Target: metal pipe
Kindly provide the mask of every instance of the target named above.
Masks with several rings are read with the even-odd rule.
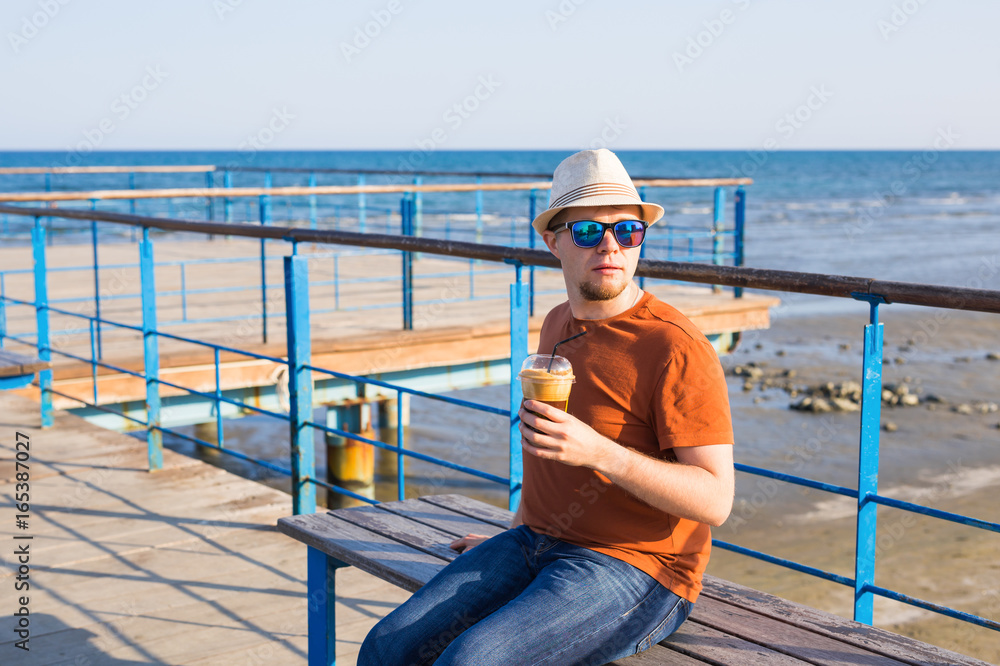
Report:
[[[182,321],[187,322],[186,283],[186,276],[185,263],[181,261],[180,266],[181,298],[182,302]]]
[[[286,256],[283,261],[284,271],[286,310],[286,332],[288,363],[289,416],[292,463],[293,514],[312,513],[316,512],[316,488],[312,481],[315,477],[315,467],[313,431],[308,423],[312,418],[312,373],[304,367],[311,363],[311,329],[310,324],[307,256]]]
[[[746,191],[741,185],[736,191],[734,200],[735,254],[734,264],[738,267],[744,266],[744,242]],[[743,290],[740,286],[734,289],[734,298],[742,298],[743,294]]]
[[[366,200],[365,191],[358,189],[358,227],[360,232],[363,233],[366,231]],[[358,183],[359,189],[365,185],[365,176],[362,174],[358,174]]]
[[[309,194],[310,228],[315,230],[317,227],[317,194]],[[316,176],[315,172],[310,172],[309,177],[308,184],[310,188],[316,188]]]
[[[101,317],[100,291],[99,270],[98,243],[98,224],[97,220],[91,220],[91,231],[92,254],[93,266],[93,275],[95,315],[98,320],[97,327],[97,350],[98,358],[103,358],[102,333],[102,329],[100,321]],[[95,199],[92,203],[92,210],[96,210],[97,202]]]
[[[153,253],[153,245],[149,237],[149,229],[144,227],[140,244],[140,269],[142,300],[142,322],[146,395],[147,427],[147,447],[148,465],[150,471],[162,469],[163,465],[161,421],[160,410],[161,406],[159,384],[159,372],[160,368],[158,342],[155,279],[155,265]]]
[[[5,340],[7,331],[6,324],[6,310],[5,281],[5,273],[0,272],[0,349],[5,348]]]
[[[408,251],[402,251],[402,298],[403,320],[403,330],[413,330],[413,260],[412,253]],[[407,237],[412,236],[413,201],[408,197],[404,197],[401,201],[401,218],[402,234]]]
[[[224,199],[224,221],[228,223],[232,222],[232,215],[233,203],[230,197],[226,196]],[[232,189],[232,182],[231,171],[226,170],[223,175],[223,188],[227,190]]]
[[[509,436],[509,509],[515,511],[519,505],[522,479],[522,455],[518,413],[523,396],[520,383],[515,376],[515,369],[519,370],[528,353],[528,320],[529,298],[528,285],[522,281],[522,264],[515,262],[515,281],[510,286],[510,361],[509,404],[510,415]]]
[[[1000,291],[880,280],[860,277],[652,260],[642,260],[635,275],[660,279],[779,291],[786,291],[853,299],[852,293],[881,294],[891,303],[905,303],[932,307],[1000,313]],[[423,238],[329,230],[316,230],[243,224],[228,225],[136,216],[115,213],[65,209],[57,210],[0,205],[0,213],[28,216],[42,216],[124,223],[171,231],[202,233],[226,233],[242,237],[282,239],[321,244],[341,244],[499,261],[517,260],[524,264],[559,268],[559,261],[548,252],[536,250]]]
[[[51,361],[51,356],[47,278],[46,245],[46,230],[42,223],[43,218],[35,216],[32,231],[32,239],[34,270],[34,282],[36,318],[36,339],[40,360]],[[52,398],[52,369],[48,368],[39,372],[39,379],[41,424],[44,429],[50,427],[54,424]]]
[[[717,187],[714,192],[714,211],[712,229],[712,264],[717,265],[724,265],[724,235],[725,190],[721,187]],[[716,293],[721,292],[721,285],[713,285],[712,290]]]
[[[866,588],[874,583],[876,551],[877,504],[870,499],[878,493],[879,440],[882,382],[883,324],[878,322],[878,306],[885,300],[876,295],[858,294],[857,298],[868,302],[870,306],[870,323],[865,326],[863,361],[858,478],[858,494],[856,536],[854,621],[871,625],[873,621],[873,594]]]
[[[220,351],[218,347],[213,348],[213,359],[215,375],[215,400],[216,422],[217,442],[220,449],[225,449],[224,429],[221,411],[221,400],[222,396],[221,387],[221,374]]]
[[[547,181],[514,183],[446,184],[418,185],[396,185],[320,186],[313,188],[298,186],[288,186],[270,189],[249,187],[232,188],[227,192],[214,188],[178,188],[168,189],[110,190],[45,192],[0,192],[0,202],[80,201],[93,199],[106,200],[138,198],[143,199],[172,199],[214,197],[254,197],[266,192],[276,196],[329,195],[359,194],[359,203],[364,210],[365,194],[378,194],[412,192],[474,192],[497,191],[524,191],[532,189],[551,189],[551,183]],[[702,187],[752,184],[751,179],[675,179],[633,180],[634,184],[665,188],[682,187]],[[359,176],[359,182],[363,183],[363,176]]]
[[[533,189],[529,193],[529,222],[527,230],[528,236],[528,244],[529,248],[535,248],[536,242],[536,233],[532,225],[534,220],[537,215],[537,190]],[[529,277],[528,281],[529,289],[529,316],[534,316],[535,310],[535,265],[529,266]]]

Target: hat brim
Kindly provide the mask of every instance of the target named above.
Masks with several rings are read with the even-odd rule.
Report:
[[[572,208],[602,206],[620,206],[627,205],[640,207],[642,212],[639,218],[651,225],[660,220],[664,214],[664,209],[656,204],[638,201],[621,195],[609,194],[580,199],[569,205],[550,208],[544,211],[533,220],[532,226],[540,234],[547,229],[553,217],[563,210]]]

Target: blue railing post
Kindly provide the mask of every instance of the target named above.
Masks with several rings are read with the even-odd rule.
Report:
[[[6,324],[5,295],[5,274],[0,271],[0,349],[5,348],[5,340],[7,331]]]
[[[414,192],[414,235],[418,237],[422,236],[422,192],[418,190]],[[413,180],[414,185],[418,186],[422,185],[422,176],[415,176]]]
[[[358,231],[362,233],[366,232],[366,194],[363,192],[359,192],[358,197]],[[365,178],[364,174],[358,174],[357,185],[360,187],[365,185]]]
[[[312,384],[311,371],[303,366],[311,364],[311,337],[308,280],[308,258],[302,255],[284,256],[284,275],[285,287],[289,391],[293,514],[312,513],[316,512],[315,461],[312,427],[306,424],[312,418]]]
[[[267,255],[266,250],[266,238],[260,238],[260,264],[261,286],[261,308],[262,330],[262,339],[263,343],[267,343],[268,339],[267,320],[268,315],[267,300],[267,287],[266,264]],[[267,195],[261,195],[259,199],[259,217],[261,226],[268,226],[270,222],[271,211],[270,210],[270,197]],[[268,174],[268,187],[270,183],[270,174]]]
[[[182,321],[187,322],[187,309],[186,286],[186,264],[182,261],[180,264],[180,280],[181,294],[182,316]]]
[[[402,297],[403,319],[403,330],[412,330],[413,326],[413,260],[412,253],[405,250],[402,254]],[[401,234],[407,236],[412,235],[413,200],[405,194],[401,201]]]
[[[40,217],[35,217],[32,235],[37,338],[36,339],[40,360],[51,361],[51,356],[47,280],[46,249],[46,230]],[[53,426],[52,383],[52,369],[46,369],[39,372],[41,427],[46,428]]]
[[[873,594],[869,589],[874,585],[877,517],[877,504],[872,499],[878,489],[880,411],[881,407],[883,351],[883,324],[878,322],[878,306],[885,301],[880,295],[854,293],[854,298],[870,303],[870,323],[865,326],[859,455],[854,617],[856,621],[871,625],[873,621]]]
[[[533,227],[532,224],[537,214],[537,190],[531,189],[529,193],[529,213],[528,236],[528,247],[534,249],[536,245],[536,232]],[[528,282],[529,290],[529,316],[534,316],[535,308],[535,266],[529,266],[529,278]]]
[[[140,264],[142,320],[146,393],[148,466],[150,471],[162,469],[163,463],[159,382],[159,364],[155,279],[155,265],[153,253],[153,245],[149,237],[149,227],[143,227],[140,245]]]
[[[476,243],[482,243],[483,238],[483,223],[482,219],[483,207],[483,190],[477,188],[482,185],[482,176],[476,176],[476,181],[477,189],[475,193],[476,195]]]
[[[405,399],[408,395],[397,389],[396,394],[396,445],[398,449],[396,456],[397,470],[397,498],[400,502],[405,500],[405,460],[402,452],[405,442],[405,427],[408,417],[408,407],[404,411],[404,407],[408,404]],[[406,410],[407,414],[403,414]]]
[[[215,390],[214,394],[215,398],[214,403],[216,422],[217,445],[221,448],[225,448],[224,428],[223,421],[221,403],[222,394],[221,387],[221,374],[220,351],[219,347],[213,347],[214,356]]]
[[[522,459],[521,436],[517,414],[522,400],[522,390],[517,375],[524,360],[528,354],[528,285],[522,282],[522,263],[515,263],[516,274],[515,283],[510,285],[510,365],[509,406],[511,414],[509,436],[509,510],[516,510],[520,500],[522,477]]]
[[[309,195],[310,227],[312,229],[317,229],[317,198],[316,194],[312,193]],[[315,172],[310,172],[308,181],[308,185],[311,189],[317,187],[317,181]]]
[[[98,222],[95,220],[91,220],[91,235],[92,251],[95,316],[97,319],[97,349],[98,359],[103,358],[102,337],[100,293],[99,270],[98,243]],[[97,206],[97,200],[91,200],[91,210],[96,210]]]
[[[95,321],[91,318],[88,322],[91,358],[92,399],[94,405],[99,404],[98,383],[96,344],[95,337]]]
[[[716,187],[714,193],[714,211],[712,231],[712,263],[715,265],[724,265],[724,238],[723,234],[724,230],[725,190],[721,187]],[[712,291],[717,293],[722,291],[721,285],[712,285]]]
[[[735,252],[734,265],[739,266],[744,266],[744,238],[745,216],[745,203],[746,193],[743,187],[739,186],[736,191],[734,200]],[[737,287],[733,289],[735,298],[741,298],[743,294],[743,287]]]
[[[136,190],[135,172],[129,172],[129,190]],[[129,209],[131,215],[136,215],[136,198],[131,198]],[[130,229],[131,241],[136,243],[136,234],[137,228],[131,225]]]
[[[206,196],[206,220],[210,221],[214,221],[214,198],[210,196]],[[207,171],[205,175],[206,177],[206,188],[210,190],[214,188],[214,179],[212,171]]]
[[[641,186],[638,190],[639,197],[641,201],[646,202],[647,190],[646,186]],[[640,247],[640,259],[644,259],[646,255],[646,245],[645,241]],[[638,279],[638,285],[640,289],[644,289],[645,285],[645,278],[641,276]]]
[[[224,197],[224,221],[228,223],[232,221],[232,199],[229,197]],[[223,187],[227,189],[231,189],[232,185],[231,171],[225,170],[223,177]]]

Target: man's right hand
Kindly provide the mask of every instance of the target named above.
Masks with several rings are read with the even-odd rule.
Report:
[[[449,547],[461,554],[485,541],[490,537],[487,536],[475,534],[470,534],[450,543]]]

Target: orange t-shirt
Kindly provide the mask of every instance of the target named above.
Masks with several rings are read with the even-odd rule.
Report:
[[[568,403],[568,412],[615,442],[654,457],[674,461],[673,447],[734,444],[726,382],[717,353],[703,334],[679,311],[647,293],[637,305],[614,317],[602,320],[575,320],[567,302],[553,309],[544,320],[539,345],[540,353],[550,353],[554,344],[586,329],[588,334],[558,347],[557,353],[571,361],[576,379]],[[521,500],[523,522],[533,530],[603,553],[634,565],[680,596],[694,603],[700,591],[702,575],[709,559],[711,536],[708,525],[665,513],[637,499],[591,468],[570,466],[524,454],[524,475]]]

